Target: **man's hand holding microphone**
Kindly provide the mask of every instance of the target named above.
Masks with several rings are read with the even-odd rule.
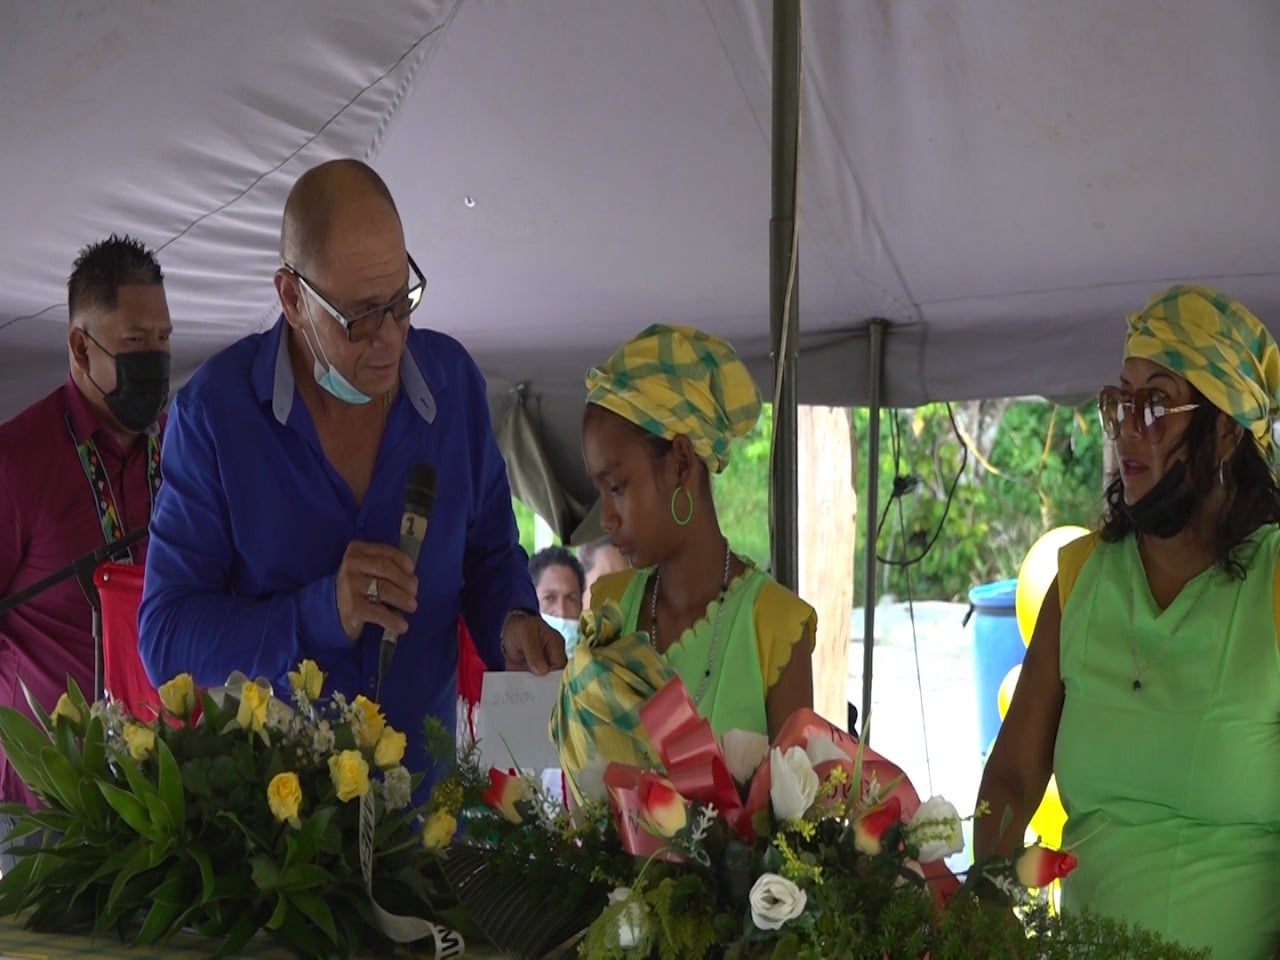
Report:
[[[418,579],[415,572],[418,554],[428,526],[435,499],[436,473],[432,467],[420,463],[413,469],[406,490],[406,502],[401,525],[399,549],[385,544],[353,541],[346,550],[337,575],[337,605],[344,632],[353,642],[369,622],[383,627],[380,672],[386,674],[398,637],[408,630],[407,616],[417,609]],[[564,638],[544,621],[537,611],[517,609],[510,612],[503,624],[501,646],[507,670],[525,670],[540,676],[566,666]]]

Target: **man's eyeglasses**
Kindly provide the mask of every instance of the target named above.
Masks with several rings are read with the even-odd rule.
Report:
[[[1140,436],[1149,443],[1158,443],[1164,438],[1167,416],[1187,412],[1198,408],[1201,404],[1195,403],[1167,406],[1167,399],[1161,391],[1144,388],[1128,393],[1115,386],[1107,386],[1101,390],[1098,400],[1100,419],[1106,436],[1113,440],[1118,437],[1123,424],[1130,419]]]
[[[325,311],[343,327],[350,341],[368,340],[377,334],[386,316],[390,314],[398,325],[405,323],[411,314],[422,302],[426,284],[425,278],[411,256],[407,257],[413,280],[405,293],[388,303],[363,312],[353,317],[348,316],[331,303],[308,279],[288,263],[283,264],[284,269],[295,276],[304,289],[314,298]]]

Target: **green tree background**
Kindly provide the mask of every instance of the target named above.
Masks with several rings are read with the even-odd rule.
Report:
[[[878,556],[888,561],[920,560],[907,568],[890,563],[881,565],[878,590],[903,600],[909,588],[916,599],[964,600],[971,586],[1016,576],[1027,551],[1046,531],[1064,525],[1094,526],[1100,518],[1103,462],[1101,429],[1092,403],[1074,409],[1039,401],[994,400],[951,405],[938,404],[916,409],[887,412],[882,427],[880,467],[880,504],[876,510],[858,509],[857,557],[862,564],[868,518],[874,516],[880,531],[875,541]],[[866,410],[854,412],[855,437],[864,439],[869,424]],[[898,477],[913,478],[898,483],[908,489],[898,498],[891,497]],[[865,493],[865,475],[859,470],[860,493]]]
[[[867,520],[874,515],[878,527],[877,556],[894,562],[880,565],[878,593],[905,600],[909,588],[914,599],[964,600],[969,589],[978,584],[1017,576],[1024,555],[1043,532],[1066,524],[1094,527],[1100,517],[1103,461],[1101,429],[1092,402],[1075,408],[1041,401],[1003,399],[885,411],[881,423],[880,502],[875,511],[867,509],[865,460],[869,412],[856,408],[851,416],[858,500],[855,595],[861,603]],[[712,482],[720,523],[737,551],[767,569],[770,562],[768,518],[769,445],[772,433],[771,409],[767,407],[752,433],[736,444],[729,467]],[[531,553],[534,542],[533,512],[516,503],[522,545]],[[896,478],[902,495],[892,498]],[[919,560],[907,567],[898,564],[905,559]]]

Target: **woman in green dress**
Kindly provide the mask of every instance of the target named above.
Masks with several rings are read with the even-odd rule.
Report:
[[[1100,393],[1100,415],[1120,468],[1106,490],[1107,514],[1098,532],[1062,548],[1057,579],[1046,595],[1010,708],[985,770],[979,795],[993,810],[975,825],[975,855],[1006,853],[1019,844],[1052,772],[1067,812],[1063,843],[1081,862],[1063,886],[1063,908],[1109,914],[1228,960],[1269,960],[1280,955],[1280,597],[1277,587],[1280,509],[1271,428],[1280,400],[1280,349],[1262,324],[1242,305],[1209,288],[1174,286],[1129,319],[1120,383]]]
[[[744,364],[726,341],[691,328],[655,324],[621,347],[606,363],[588,372],[582,447],[586,468],[600,496],[601,525],[632,568],[600,578],[592,587],[591,607],[598,614],[607,608],[621,615],[610,647],[585,636],[567,667],[552,728],[574,796],[581,799],[580,772],[596,760],[641,761],[646,749],[635,708],[672,676],[678,676],[717,737],[736,728],[773,736],[794,710],[813,706],[811,659],[817,619],[812,607],[733,551],[718,522],[709,479],[728,465],[731,441],[750,432],[762,409],[759,392]]]

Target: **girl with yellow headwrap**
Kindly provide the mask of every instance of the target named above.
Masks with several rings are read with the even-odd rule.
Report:
[[[762,409],[759,392],[744,364],[726,341],[691,328],[655,324],[621,347],[606,363],[589,371],[583,433],[583,460],[600,497],[601,525],[633,568],[603,577],[594,584],[583,635],[566,670],[551,728],[574,797],[598,793],[598,776],[607,760],[649,765],[648,745],[635,710],[670,677],[678,675],[717,736],[735,728],[772,736],[794,710],[812,706],[811,656],[817,624],[813,608],[734,552],[718,524],[709,477],[728,465],[731,441],[750,432]]]
[[[1063,910],[1090,910],[1119,917],[1193,947],[1212,946],[1215,957],[1267,960],[1280,956],[1280,534],[1280,493],[1272,461],[1272,422],[1280,406],[1280,347],[1245,306],[1208,287],[1175,286],[1129,318],[1120,385],[1102,389],[1099,402],[1102,425],[1115,446],[1118,471],[1106,489],[1107,511],[1099,531],[1062,549],[1056,579],[1045,599],[1009,710],[984,773],[980,794],[996,813],[975,826],[976,856],[1007,851],[1018,844],[1053,772],[1068,816],[1062,838],[1081,863],[1063,885]],[[1013,813],[1000,833],[1002,809]]]

